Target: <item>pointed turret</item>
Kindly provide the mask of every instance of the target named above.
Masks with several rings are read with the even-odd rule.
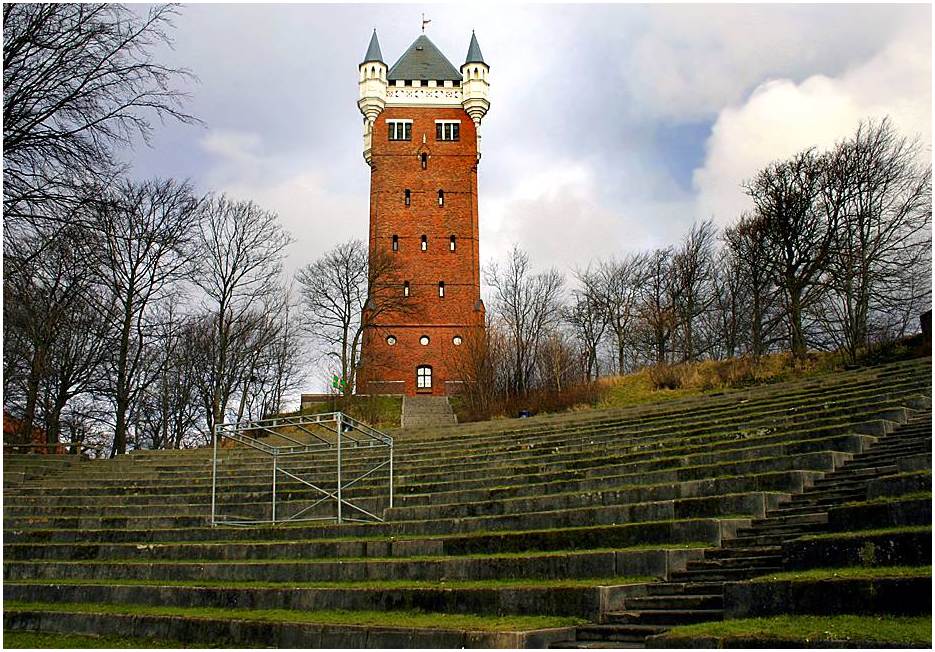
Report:
[[[376,29],[374,29],[363,63],[369,63],[373,62],[384,63]]]
[[[461,66],[462,80],[462,106],[475,124],[478,142],[478,161],[480,157],[480,126],[483,118],[489,109],[490,104],[488,98],[489,84],[488,79],[489,67],[484,60],[476,36],[472,30],[472,34],[465,63]]]
[[[472,30],[472,34],[465,62],[465,64],[480,63],[486,64],[474,32]]]
[[[374,30],[364,60],[359,66],[359,95],[358,106],[364,117],[364,158],[369,163],[373,125],[377,117],[385,107],[387,91],[387,67],[383,59],[376,31]]]

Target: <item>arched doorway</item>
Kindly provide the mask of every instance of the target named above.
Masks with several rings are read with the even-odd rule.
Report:
[[[428,365],[422,365],[417,367],[416,374],[416,391],[422,393],[431,393],[432,389],[432,367]]]

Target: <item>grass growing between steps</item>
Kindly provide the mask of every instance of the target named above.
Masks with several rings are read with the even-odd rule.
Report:
[[[857,530],[807,535],[800,537],[797,541],[831,540],[854,539],[861,539],[866,537],[918,533],[931,533],[933,527],[929,526],[895,526],[897,527],[880,528],[861,530]]]
[[[933,496],[931,492],[918,491],[894,496],[889,495],[885,496],[880,496],[870,500],[859,501],[844,503],[841,507],[854,507],[885,504],[896,503],[914,500],[926,499],[931,500]]]
[[[601,586],[613,586],[654,582],[657,578],[646,576],[554,579],[544,578],[502,578],[485,580],[380,580],[296,582],[231,581],[217,580],[186,580],[182,581],[117,579],[113,580],[78,579],[32,580],[14,580],[5,582],[6,585],[56,585],[99,586],[145,586],[203,588],[282,589],[361,589],[384,590],[421,589],[449,589],[468,590],[491,589],[590,588]]]
[[[779,641],[796,641],[808,644],[823,641],[857,641],[869,643],[887,643],[907,646],[932,645],[932,617],[878,617],[847,615],[833,616],[782,616],[712,622],[676,627],[665,633],[664,638],[691,638],[706,637],[756,639],[760,642],[768,644],[770,640]]]
[[[398,428],[400,424],[400,417],[402,409],[402,398],[398,396],[353,396],[345,397],[341,396],[332,401],[317,403],[292,413],[285,413],[279,416],[290,416],[325,413],[332,412],[336,410],[344,412],[356,419],[360,420],[377,428]]]
[[[777,581],[795,581],[810,582],[823,580],[844,579],[910,578],[931,576],[931,566],[881,566],[877,567],[837,567],[775,573],[754,578],[752,582],[765,583]]]
[[[159,639],[85,635],[12,631],[5,631],[3,635],[3,647],[10,649],[60,649],[71,648],[104,649],[116,648],[121,649],[182,648],[207,648],[211,645],[184,643]],[[222,643],[215,647],[224,647]]]
[[[156,606],[79,603],[33,603],[4,601],[3,611],[108,614],[144,616],[168,616],[201,619],[246,620],[250,621],[369,626],[408,628],[447,629],[474,631],[524,631],[548,628],[573,626],[585,623],[584,619],[572,617],[532,616],[484,616],[468,614],[451,614],[415,611],[357,611],[335,610],[319,611],[263,610],[207,608],[160,607]]]

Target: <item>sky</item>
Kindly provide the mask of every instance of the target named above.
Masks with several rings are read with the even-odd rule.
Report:
[[[367,236],[369,171],[363,159],[357,70],[376,27],[386,62],[391,66],[420,32],[422,13],[431,20],[425,32],[457,68],[463,63],[473,29],[489,66],[491,107],[483,122],[482,160],[479,166],[480,249],[482,262],[502,259],[515,242],[528,251],[538,268],[553,265],[569,275],[593,260],[675,243],[696,220],[713,218],[720,225],[730,224],[750,205],[740,185],[766,163],[810,146],[827,147],[852,133],[861,119],[890,116],[901,133],[920,139],[926,159],[931,161],[931,5],[915,5],[517,5],[472,3],[461,5],[302,5],[188,4],[175,20],[174,47],[154,53],[160,61],[190,69],[199,79],[189,87],[189,111],[205,123],[199,127],[171,123],[158,127],[149,147],[137,147],[131,158],[135,175],[189,178],[201,191],[222,191],[277,211],[296,241],[288,251],[287,270],[297,270],[337,243]]]
[[[223,191],[276,210],[296,241],[288,252],[287,269],[296,270],[342,240],[367,237],[369,173],[362,157],[361,117],[357,108],[357,69],[375,27],[389,66],[419,34],[422,12],[432,21],[425,32],[457,67],[464,61],[472,29],[491,68],[491,107],[483,123],[483,157],[479,167],[481,261],[501,259],[515,242],[527,250],[538,266],[554,265],[568,274],[591,259],[672,244],[697,220],[712,218],[727,225],[749,205],[740,184],[764,164],[808,146],[826,147],[851,133],[861,119],[890,115],[902,133],[921,138],[927,158],[931,158],[931,5],[465,5],[284,5],[188,4],[175,20],[174,49],[154,53],[159,60],[190,69],[199,80],[186,89],[192,95],[187,109],[205,123],[200,127],[168,123],[157,128],[149,148],[141,145],[131,154],[135,175],[187,177],[202,191]]]

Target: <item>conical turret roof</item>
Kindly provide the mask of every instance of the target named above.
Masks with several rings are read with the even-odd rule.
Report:
[[[393,66],[389,70],[387,77],[389,81],[404,80],[415,80],[458,81],[462,80],[462,75],[430,40],[423,33],[412,44]]]
[[[472,34],[465,62],[465,64],[476,63],[482,63],[487,65],[484,59],[474,32],[472,30]]]
[[[376,29],[374,29],[363,63],[377,62],[384,63],[381,50],[376,31]]]

